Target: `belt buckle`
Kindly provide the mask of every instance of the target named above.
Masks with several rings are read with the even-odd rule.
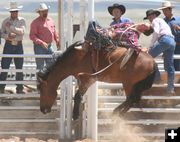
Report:
[[[18,44],[18,41],[12,41],[11,44],[15,46]]]

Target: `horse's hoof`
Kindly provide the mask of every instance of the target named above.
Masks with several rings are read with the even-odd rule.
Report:
[[[11,100],[3,99],[1,101],[2,105],[7,106],[8,106],[12,105],[12,101]]]
[[[113,111],[113,115],[119,115],[119,113],[122,108],[123,107],[120,106],[116,107]]]
[[[124,113],[121,113],[122,110],[119,110],[117,107],[115,110],[114,108],[113,115],[113,116],[117,117],[115,116],[122,117],[124,116]]]
[[[77,120],[78,119],[78,115],[73,115],[72,119],[73,117],[73,120]]]
[[[116,108],[113,112],[114,117],[115,116],[119,115],[119,111],[117,111]]]

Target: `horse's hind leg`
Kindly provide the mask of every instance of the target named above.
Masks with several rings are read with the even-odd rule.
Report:
[[[128,84],[124,84],[124,87],[126,94],[127,97],[125,102],[118,106],[114,111],[114,113],[117,113],[119,111],[120,114],[123,114],[129,110],[134,104],[138,104],[139,105],[141,99],[141,95],[143,91],[148,89],[151,88],[155,77],[156,71],[156,64],[154,64],[154,69],[152,73],[150,74],[144,79],[140,81],[135,84],[132,85]]]
[[[75,95],[74,100],[73,116],[74,121],[75,120],[78,119],[80,112],[79,113],[80,109],[80,106],[83,95],[85,94],[87,90],[95,81],[90,74],[86,74],[82,73],[81,74],[80,73],[78,77],[79,81],[79,88]]]
[[[125,85],[124,83],[124,87],[125,91],[127,98],[126,96],[126,101],[124,102],[114,109],[113,113],[116,114],[120,114],[121,115],[128,111],[130,108],[131,106],[132,108],[132,104],[130,98],[129,100],[129,96],[132,96],[133,95],[132,91],[133,93],[133,89],[132,85],[128,84],[130,85]]]
[[[134,104],[139,104],[139,102],[141,98],[141,96],[142,90],[138,90],[140,89],[136,88],[136,85],[130,86],[132,85],[124,85],[125,91],[127,95],[126,94],[127,98],[126,96],[126,101],[124,102],[116,108],[114,110],[114,114],[117,114],[122,115],[128,111]]]
[[[139,104],[139,101],[136,101],[141,99],[136,99],[138,98],[134,96],[137,94],[132,93],[128,96],[127,97],[127,98],[125,102],[124,102],[116,108],[115,107],[114,113],[117,114],[117,112],[121,115],[122,115],[127,112],[130,108],[134,106],[134,104]],[[137,95],[139,96],[142,94],[140,93]]]

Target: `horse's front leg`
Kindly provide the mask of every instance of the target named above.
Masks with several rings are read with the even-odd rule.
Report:
[[[80,93],[79,88],[74,97],[74,102],[73,115],[73,120],[74,120],[78,119],[79,115],[80,106],[83,94]]]
[[[75,120],[78,119],[80,113],[80,109],[81,101],[83,96],[86,92],[87,90],[95,81],[90,74],[80,73],[82,74],[79,74],[78,78],[79,84],[79,88],[75,95],[74,100],[73,116],[74,121]]]

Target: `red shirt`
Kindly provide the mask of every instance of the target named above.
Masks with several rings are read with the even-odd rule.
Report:
[[[41,46],[42,42],[51,43],[55,40],[56,41],[58,41],[59,38],[57,33],[56,33],[54,21],[50,18],[49,17],[45,19],[44,19],[40,17],[37,18],[31,23],[30,32],[29,36],[32,41],[36,44],[40,44]]]
[[[138,44],[139,34],[137,31],[129,27],[133,26],[133,24],[131,23],[121,23],[123,24],[118,24],[111,26],[114,28],[114,32],[116,36],[117,37],[118,37],[120,41],[123,41],[129,44],[131,47],[132,48],[138,51],[140,50],[140,45]]]
[[[122,42],[127,43],[125,44],[131,48],[135,49],[137,52],[141,51],[141,50],[140,46],[141,47],[138,43],[139,36],[139,32],[136,29],[132,28],[134,25],[133,23],[121,23],[113,25],[111,27],[107,29],[99,27],[96,27],[97,32],[98,32],[104,35],[104,36],[108,36],[111,37],[112,40],[116,42],[116,41],[119,42],[124,43]]]

